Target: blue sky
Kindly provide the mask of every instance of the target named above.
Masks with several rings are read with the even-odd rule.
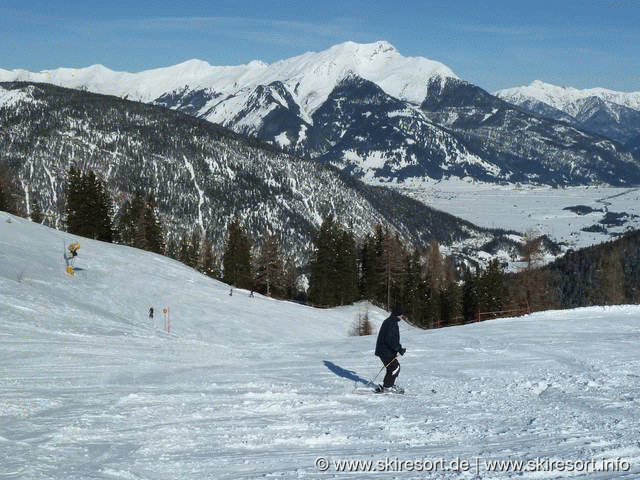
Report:
[[[447,64],[462,78],[490,91],[527,84],[537,79],[556,84],[583,88],[599,86],[624,91],[640,91],[640,1],[478,1],[393,1],[358,0],[234,1],[198,0],[178,2],[119,0],[100,2],[68,0],[28,1],[4,0],[0,5],[0,69],[22,68],[35,71],[60,67],[81,67],[99,63],[112,69],[134,72],[178,63],[195,57],[216,65],[238,65],[257,59],[271,62],[310,51],[319,51],[348,40],[359,42],[389,41],[404,55],[422,56]]]

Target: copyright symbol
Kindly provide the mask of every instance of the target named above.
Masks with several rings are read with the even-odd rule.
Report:
[[[329,460],[323,457],[320,457],[315,460],[315,465],[318,471],[323,471],[323,472],[328,470],[330,466]]]

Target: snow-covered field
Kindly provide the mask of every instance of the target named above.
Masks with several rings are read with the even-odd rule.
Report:
[[[531,232],[537,235],[547,235],[556,242],[566,244],[566,248],[576,249],[604,242],[627,230],[640,228],[640,188],[619,188],[600,186],[557,188],[487,184],[456,179],[440,181],[417,181],[412,184],[395,185],[397,190],[422,202],[429,206],[464,219],[483,227],[514,230],[525,234]],[[606,231],[593,231],[594,226],[603,227]],[[575,209],[571,207],[588,207]]]
[[[0,212],[0,479],[128,479],[381,478],[385,469],[389,478],[453,478],[457,479],[640,478],[640,438],[637,421],[640,404],[640,306],[627,306],[541,313],[527,317],[424,332],[403,324],[400,335],[406,349],[399,381],[408,390],[404,396],[353,393],[381,368],[373,353],[375,337],[351,337],[346,334],[365,305],[321,310],[246,294],[200,275],[173,261],[134,249],[81,239],[77,277],[64,275],[62,246],[76,238]],[[378,472],[339,472],[341,461],[371,461],[356,466]],[[524,461],[525,471],[512,464],[491,472],[487,461]],[[162,307],[169,306],[173,333],[162,334]],[[386,315],[370,306],[369,313],[377,325]],[[155,319],[148,319],[149,306],[155,307]]]

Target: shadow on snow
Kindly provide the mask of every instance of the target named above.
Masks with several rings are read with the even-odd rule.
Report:
[[[349,380],[357,383],[361,383],[365,385],[369,385],[370,381],[359,376],[353,371],[345,369],[329,361],[325,360],[323,362],[326,367],[332,372],[338,376]]]

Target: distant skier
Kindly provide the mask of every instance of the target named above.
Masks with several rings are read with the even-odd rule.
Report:
[[[154,317],[154,311],[153,307],[150,307],[149,312],[149,319],[151,319],[151,321]]]
[[[397,354],[404,355],[406,349],[400,344],[399,325],[400,317],[406,314],[400,305],[395,305],[391,314],[382,324],[379,331],[376,344],[375,355],[379,357],[386,369],[386,373],[383,383],[376,388],[376,392],[404,393],[403,389],[394,385],[397,377],[400,371],[400,365],[397,358]]]

